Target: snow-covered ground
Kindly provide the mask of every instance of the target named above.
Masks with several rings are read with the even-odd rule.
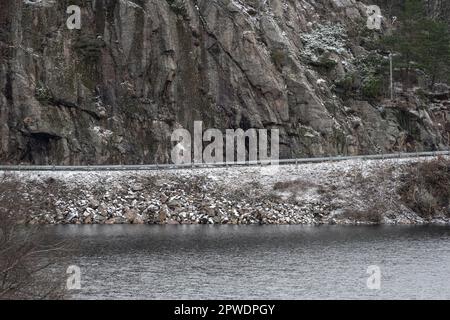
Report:
[[[67,172],[20,172],[0,174],[10,180],[19,181],[18,189],[10,192],[19,192],[24,201],[45,201],[46,206],[33,206],[29,216],[32,223],[177,223],[289,224],[301,224],[336,223],[340,224],[363,223],[423,223],[424,221],[401,202],[397,191],[401,183],[400,177],[404,169],[414,163],[431,159],[420,159],[386,160],[358,160],[282,166],[277,168],[257,167],[243,167],[175,170],[171,171]],[[449,222],[443,217],[432,222],[443,223]]]

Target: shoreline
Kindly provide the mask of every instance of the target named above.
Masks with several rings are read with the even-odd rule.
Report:
[[[437,161],[435,157],[419,159],[361,160],[349,160],[331,163],[284,165],[272,172],[266,168],[251,167],[233,168],[210,168],[206,169],[141,172],[0,172],[4,187],[10,184],[3,192],[3,196],[17,197],[15,203],[19,211],[24,214],[24,222],[32,224],[209,224],[256,225],[260,224],[291,225],[450,225],[450,217],[445,208],[426,218],[411,208],[400,192],[405,186],[405,175],[412,167]]]

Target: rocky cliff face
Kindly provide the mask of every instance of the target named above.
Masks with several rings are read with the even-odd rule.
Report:
[[[282,158],[318,155],[372,153],[400,150],[407,151],[438,149],[448,145],[448,104],[426,101],[413,94],[400,97],[393,103],[365,95],[359,83],[364,81],[361,61],[370,56],[371,42],[379,33],[366,28],[367,15],[365,3],[352,0],[89,0],[68,1],[34,0],[1,0],[0,8],[0,163],[68,164],[141,163],[170,162],[170,136],[173,130],[181,127],[192,129],[195,120],[202,120],[207,128],[280,128]],[[67,6],[78,4],[82,10],[82,30],[69,30],[66,26]],[[430,104],[439,109],[436,114],[430,112]]]

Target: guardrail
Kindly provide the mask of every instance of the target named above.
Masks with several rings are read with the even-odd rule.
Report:
[[[45,165],[41,166],[33,165],[0,165],[0,171],[137,171],[160,170],[195,169],[207,168],[226,167],[253,166],[261,166],[273,164],[270,160],[265,161],[252,161],[228,163],[196,163],[176,165],[172,164],[133,165],[95,165],[89,166],[59,166]],[[432,152],[398,153],[370,155],[350,156],[320,157],[314,158],[284,159],[279,160],[278,164],[282,165],[312,163],[331,162],[350,160],[371,160],[394,159],[420,158],[427,157],[446,156],[450,155],[450,151],[436,151]]]

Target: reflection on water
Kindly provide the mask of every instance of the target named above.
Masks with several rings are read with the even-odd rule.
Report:
[[[143,299],[331,299],[339,298],[376,299],[450,298],[450,227],[353,227],[331,226],[316,227],[296,226],[149,226],[118,225],[114,226],[53,226],[43,227],[46,237],[53,241],[65,240],[76,244],[80,248],[70,256],[71,263],[80,267],[82,272],[82,290],[72,293],[72,298]],[[378,265],[382,272],[381,290],[377,291],[367,289],[367,268],[371,265]]]

